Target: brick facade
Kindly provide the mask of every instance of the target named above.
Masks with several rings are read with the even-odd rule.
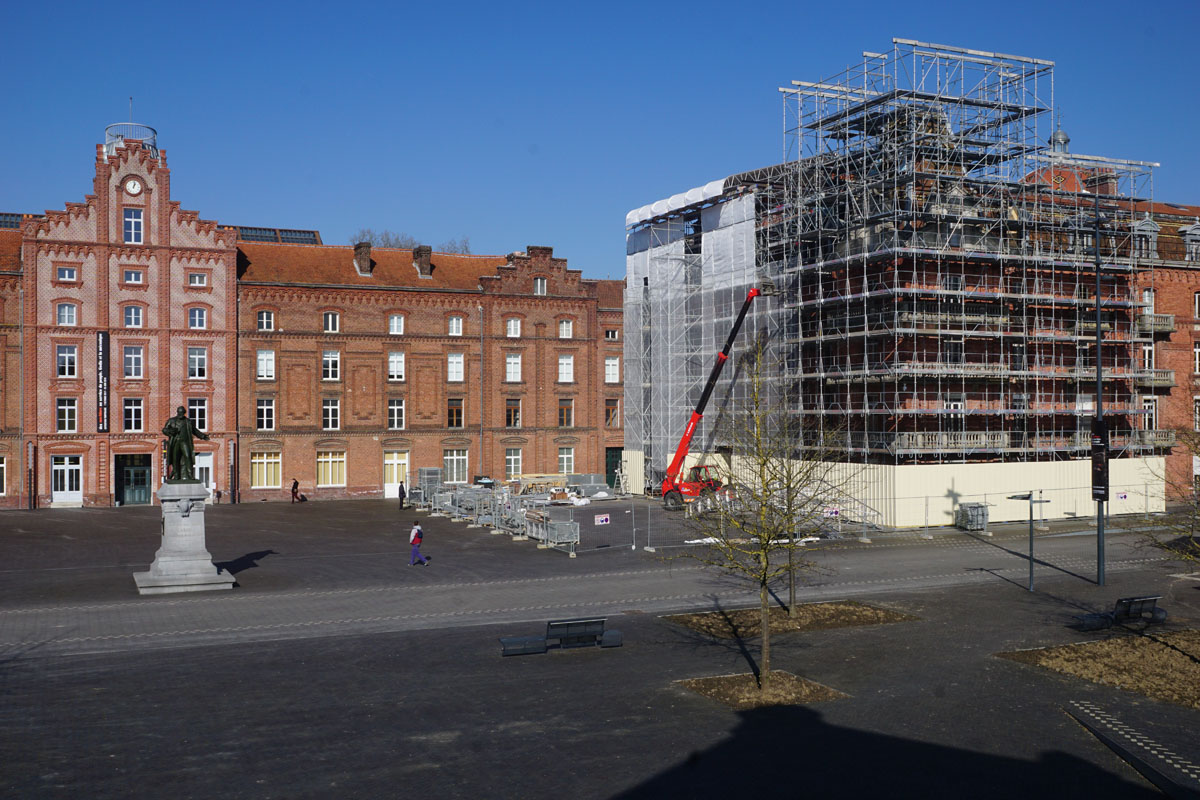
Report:
[[[466,256],[407,250],[241,242],[237,229],[202,220],[172,200],[165,152],[133,140],[97,149],[94,192],[81,203],[23,220],[20,230],[0,230],[0,456],[4,469],[0,507],[28,506],[27,452],[34,447],[35,504],[94,505],[145,502],[161,480],[161,426],[178,404],[203,409],[209,440],[196,442],[214,488],[243,500],[286,500],[293,477],[309,499],[382,496],[418,467],[454,465],[468,481],[475,475],[502,476],[517,452],[522,473],[559,472],[560,461],[573,472],[605,472],[606,458],[623,445],[620,425],[621,365],[605,362],[621,356],[621,282],[586,280],[545,246],[506,256]],[[99,347],[108,345],[108,427],[104,430]],[[140,217],[142,238],[126,222],[127,208]],[[569,357],[572,369],[560,382],[560,357]],[[506,408],[519,402],[519,420]],[[146,492],[134,485],[148,476]]]

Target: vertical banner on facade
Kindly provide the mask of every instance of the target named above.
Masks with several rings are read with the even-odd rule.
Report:
[[[1092,474],[1092,498],[1096,501],[1107,501],[1109,497],[1109,482],[1108,455],[1109,439],[1107,422],[1102,418],[1095,418],[1092,423],[1091,440]]]
[[[109,431],[110,412],[109,407],[109,334],[105,331],[97,332],[97,432],[104,433]]]

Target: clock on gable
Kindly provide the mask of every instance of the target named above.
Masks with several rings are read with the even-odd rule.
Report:
[[[125,182],[124,187],[125,191],[130,195],[136,196],[142,192],[143,188],[142,182],[137,178],[130,178]]]

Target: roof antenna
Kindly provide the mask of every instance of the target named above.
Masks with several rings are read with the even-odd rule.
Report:
[[[133,102],[133,98],[131,95],[129,98],[129,122],[131,123],[133,122],[132,107]]]

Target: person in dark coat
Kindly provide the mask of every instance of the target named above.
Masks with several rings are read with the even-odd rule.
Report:
[[[399,506],[400,510],[404,510],[407,493],[403,481],[400,481],[398,490]]]
[[[291,502],[295,503],[300,501],[299,494],[299,484],[297,479],[293,479],[291,487]]]

